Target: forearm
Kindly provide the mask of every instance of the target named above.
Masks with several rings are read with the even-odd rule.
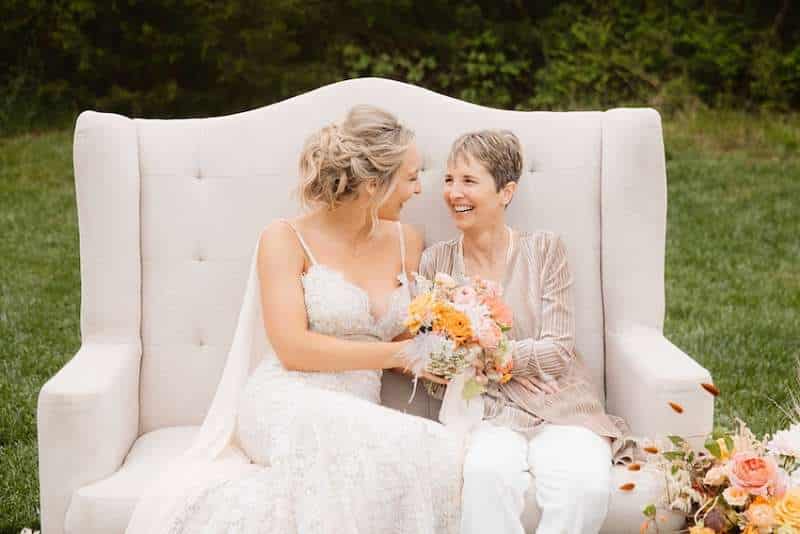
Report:
[[[517,377],[530,376],[541,378],[557,378],[563,374],[571,361],[575,358],[575,350],[571,339],[565,341],[549,339],[535,340],[531,338],[513,341],[514,366],[511,374]]]
[[[295,371],[308,371],[331,372],[355,370],[367,370],[384,369],[402,366],[402,358],[399,353],[408,341],[392,342],[379,342],[353,341],[308,331],[296,338],[295,342],[286,344],[282,347],[275,347],[278,357],[287,369]]]

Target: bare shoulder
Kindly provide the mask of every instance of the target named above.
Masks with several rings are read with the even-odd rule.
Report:
[[[284,220],[273,220],[262,230],[259,240],[259,268],[262,269],[284,264],[301,271],[304,263],[304,252],[293,229]]]

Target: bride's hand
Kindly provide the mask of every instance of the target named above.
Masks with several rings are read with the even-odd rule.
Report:
[[[449,384],[449,380],[443,377],[427,372],[423,372],[422,377],[435,383],[447,386]]]
[[[414,376],[407,366],[408,362],[406,358],[403,354],[403,350],[408,348],[412,342],[412,339],[394,342],[400,347],[399,351],[390,356],[386,366],[385,367],[396,371],[410,377]],[[449,384],[449,380],[437,375],[425,371],[419,376],[435,383],[445,385]]]
[[[431,381],[435,383],[445,385],[449,384],[449,380],[443,377],[428,372],[424,372],[420,377]],[[390,370],[406,376],[410,378],[414,378],[414,374],[408,369],[403,367],[395,367]]]

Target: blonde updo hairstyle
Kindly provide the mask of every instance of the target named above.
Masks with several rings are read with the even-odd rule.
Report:
[[[403,161],[406,152],[414,139],[414,133],[400,123],[395,116],[379,108],[360,104],[349,111],[343,122],[326,126],[308,138],[301,153],[299,167],[301,182],[299,188],[300,200],[305,207],[324,206],[331,210],[345,201],[356,198],[361,185],[373,180],[376,189],[369,206],[370,234],[377,224],[379,207],[393,192],[396,182],[393,178]]]

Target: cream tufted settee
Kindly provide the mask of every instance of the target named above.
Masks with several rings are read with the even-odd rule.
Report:
[[[560,234],[567,246],[575,282],[577,346],[599,385],[603,383],[609,412],[625,417],[636,435],[657,437],[676,432],[699,440],[712,427],[713,401],[698,385],[710,379],[708,372],[663,337],[666,203],[665,161],[660,116],[653,109],[616,109],[604,112],[515,112],[480,107],[412,86],[379,78],[344,81],[262,108],[225,117],[183,120],[145,120],[88,111],[78,117],[74,136],[74,163],[80,231],[82,348],[42,389],[37,403],[42,525],[45,534],[122,533],[142,487],[156,476],[164,464],[188,446],[213,397],[237,319],[253,246],[261,229],[274,218],[292,216],[299,208],[290,193],[297,181],[296,163],[304,138],[322,125],[341,118],[356,103],[370,103],[391,110],[416,131],[423,159],[423,194],[406,205],[405,219],[423,229],[428,243],[456,235],[440,200],[441,179],[448,146],[457,135],[471,129],[498,127],[514,130],[524,144],[525,168],[518,193],[509,210],[510,223],[520,229],[550,229]],[[653,499],[659,482],[652,474],[615,467],[605,533],[638,532],[643,505]],[[408,407],[408,384],[399,376],[384,377],[383,404],[435,418],[437,403],[421,395]],[[524,519],[531,533],[540,513],[529,491]],[[638,484],[632,493],[616,489],[625,481]],[[670,410],[668,400],[684,405],[683,415]]]

